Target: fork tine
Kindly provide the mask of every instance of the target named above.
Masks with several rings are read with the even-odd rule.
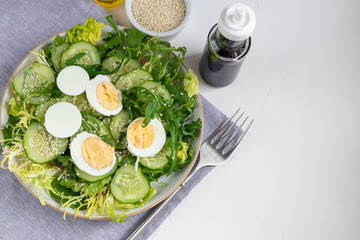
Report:
[[[224,156],[226,158],[228,158],[235,149],[240,143],[248,131],[254,121],[254,120],[253,118],[241,136],[234,145]]]
[[[219,148],[219,151],[223,151],[227,145],[229,145],[232,140],[241,129],[247,120],[248,120],[249,116],[247,116],[244,121],[243,121],[235,132],[223,145],[223,146]]]
[[[223,133],[221,137],[218,138],[214,144],[213,142],[213,147],[214,145],[216,149],[217,147],[217,146],[220,142],[220,141],[224,139],[231,130],[241,118],[244,114],[246,112],[242,112],[240,116],[237,119],[230,127],[230,128],[227,129],[226,132]]]
[[[224,128],[227,123],[231,121],[234,116],[240,111],[240,108],[233,114],[234,115],[230,118],[219,127],[208,139],[210,143],[212,141],[212,137],[213,138]]]

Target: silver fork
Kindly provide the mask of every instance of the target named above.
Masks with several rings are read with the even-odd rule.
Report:
[[[216,138],[223,129],[224,131],[227,124],[237,115],[241,108],[239,108],[232,117],[223,123],[218,129],[214,131],[211,135],[201,146],[200,153],[198,158],[196,167],[195,167],[184,181],[170,196],[157,206],[153,212],[128,236],[127,240],[134,240],[147,226],[156,216],[172,199],[180,189],[184,188],[188,182],[195,174],[198,170],[204,167],[211,166],[217,166],[223,163],[233,152],[240,143],[251,126],[254,120],[253,118],[248,124],[246,128],[242,132],[242,129],[250,116],[248,116],[244,119],[236,131],[230,136],[230,132],[241,118],[242,118],[245,113],[246,112],[242,112],[238,118],[232,123],[220,137]],[[239,132],[240,136],[234,144],[234,139]],[[225,141],[225,143],[221,143]]]

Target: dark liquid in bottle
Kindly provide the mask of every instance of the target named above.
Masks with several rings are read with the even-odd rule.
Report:
[[[243,41],[232,41],[225,38],[218,30],[216,24],[211,30],[208,36],[208,40],[203,53],[200,63],[199,67],[200,73],[203,79],[212,86],[219,87],[227,86],[234,81],[241,67],[246,55],[250,48],[251,42],[251,37]]]

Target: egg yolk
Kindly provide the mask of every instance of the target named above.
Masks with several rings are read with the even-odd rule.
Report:
[[[114,158],[114,148],[113,148],[100,139],[96,137],[89,137],[83,142],[81,150],[83,156],[85,160],[90,166],[99,170],[100,170],[111,164]]]
[[[100,104],[105,108],[109,110],[114,110],[120,106],[120,101],[118,97],[118,92],[110,83],[105,81],[99,84],[96,89],[96,96]]]
[[[155,133],[153,126],[149,124],[145,127],[142,126],[142,122],[144,122],[140,119],[135,121],[128,127],[128,132],[127,132],[129,140],[136,148],[144,149],[147,148],[153,144]]]

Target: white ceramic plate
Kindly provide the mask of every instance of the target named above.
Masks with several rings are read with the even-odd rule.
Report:
[[[139,208],[129,210],[125,213],[129,216],[142,212],[158,204],[173,192],[184,180],[190,171],[196,160],[200,148],[202,136],[202,128],[198,133],[195,139],[192,140],[190,145],[194,150],[194,160],[182,169],[172,174],[168,177],[164,176],[160,180],[166,183],[166,187],[156,183],[151,183],[152,187],[156,188],[156,194],[151,199],[151,200]],[[3,127],[7,121],[9,116],[8,111],[7,104],[10,98],[14,95],[11,80],[16,73],[30,65],[29,60],[33,57],[30,52],[20,63],[16,68],[9,80],[4,92],[1,103],[1,109],[0,113],[1,127]],[[49,196],[43,191],[41,195],[47,205],[61,212],[65,212],[59,203]],[[203,120],[203,112],[200,98],[198,95],[195,101],[195,108],[193,112],[193,120],[200,118]],[[36,187],[32,184],[24,183],[15,173],[15,175],[25,188],[33,195],[38,198]],[[38,50],[43,49],[50,43],[51,43],[56,36],[55,35],[40,44],[32,50],[34,52]],[[91,219],[96,220],[107,220],[111,218],[104,214],[97,214]],[[84,218],[90,218],[85,215],[86,211],[80,211],[77,217]],[[109,25],[105,25],[102,30],[104,34],[112,29]],[[73,209],[68,209],[66,214],[73,215],[74,213]],[[58,34],[57,35],[64,36],[67,32],[65,31]],[[184,64],[183,66],[182,71],[186,71]],[[0,134],[1,139],[3,139],[1,132]],[[123,27],[118,27],[123,31]]]

